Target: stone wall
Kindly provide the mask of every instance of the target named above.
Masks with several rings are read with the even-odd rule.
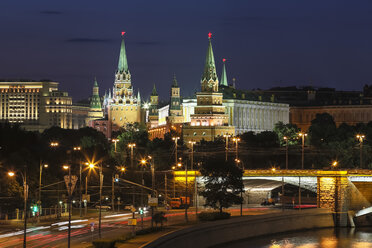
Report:
[[[196,247],[201,248],[208,247],[212,247],[216,245],[222,245],[233,241],[284,232],[296,231],[306,229],[334,227],[332,212],[317,209],[312,210],[292,211],[287,211],[279,213],[256,216],[251,216],[237,217],[226,220],[200,224],[196,226],[177,231],[161,237],[153,242],[141,247],[152,248],[183,248]]]

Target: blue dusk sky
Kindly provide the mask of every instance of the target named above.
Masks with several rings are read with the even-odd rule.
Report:
[[[334,87],[340,90],[361,90],[364,84],[372,84],[372,1],[364,0],[353,1],[255,0],[214,0],[190,1],[165,0],[151,1],[137,0],[133,1],[115,0],[106,1],[98,0],[66,0],[62,1],[44,0],[0,0],[0,25],[1,29],[0,48],[0,78],[15,79],[24,78],[37,80],[42,79],[49,79],[60,82],[60,89],[67,91],[73,96],[74,101],[89,97],[91,93],[94,77],[98,80],[101,95],[113,85],[115,71],[117,67],[122,29],[126,32],[125,36],[129,68],[132,75],[132,83],[136,92],[139,88],[144,100],[148,97],[155,82],[161,99],[167,100],[174,72],[181,87],[181,94],[187,96],[200,89],[200,79],[203,69],[208,41],[207,32],[213,33],[212,40],[218,74],[220,78],[223,57],[227,59],[227,72],[229,83],[236,77],[236,86],[241,89],[268,88],[277,86],[304,85],[311,85],[319,87]]]

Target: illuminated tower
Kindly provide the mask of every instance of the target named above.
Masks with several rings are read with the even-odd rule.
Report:
[[[100,96],[99,95],[99,89],[98,84],[96,79],[95,77],[93,88],[93,92],[92,96],[90,100],[90,108],[88,114],[87,123],[92,120],[99,119],[103,118],[103,114]]]
[[[233,126],[228,126],[228,115],[225,114],[225,108],[222,103],[223,99],[223,94],[218,91],[219,81],[217,76],[214,57],[211,40],[211,33],[208,34],[209,41],[203,74],[201,80],[201,92],[196,93],[197,99],[197,105],[194,110],[194,114],[190,115],[191,121],[190,126],[184,128],[183,131],[184,140],[188,141],[189,140],[199,141],[203,139],[209,141],[214,140],[215,137],[227,134],[234,134],[235,130]]]
[[[168,119],[169,123],[182,123],[184,119],[183,120],[181,105],[180,92],[180,88],[178,85],[178,83],[175,75],[174,74],[173,82],[171,88],[170,97],[169,114]]]
[[[227,88],[228,84],[226,70],[225,64],[226,60],[227,59],[223,59],[223,66],[222,70],[221,79],[220,85],[222,86],[226,86]]]
[[[150,126],[150,127],[154,127],[158,125],[158,117],[159,119],[158,112],[158,95],[156,89],[155,84],[154,84],[152,92],[150,98],[149,117],[148,115]]]
[[[120,127],[125,127],[126,124],[130,123],[141,122],[141,104],[140,100],[135,95],[133,91],[133,87],[131,83],[131,76],[128,65],[124,36],[125,32],[122,32],[122,38],[119,57],[118,66],[115,75],[115,79],[112,98],[111,96],[108,102],[109,117],[114,129]]]

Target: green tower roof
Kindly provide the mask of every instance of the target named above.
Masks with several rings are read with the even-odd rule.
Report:
[[[223,59],[223,67],[221,76],[221,80],[220,85],[227,86],[228,86],[227,77],[225,63],[226,59]]]
[[[217,80],[217,77],[215,63],[212,45],[211,40],[211,33],[208,34],[209,38],[209,43],[207,52],[206,57],[205,65],[203,74],[202,79],[202,80],[206,80],[205,79],[208,81],[212,79],[213,80]]]
[[[125,32],[122,32],[122,39],[120,51],[118,66],[118,72],[122,73],[123,72],[127,73],[128,71],[128,65],[126,51],[124,37]]]
[[[156,89],[155,85],[154,83],[153,89],[151,95],[152,96],[157,96],[158,95]]]
[[[175,73],[174,75],[172,87],[176,88],[177,86],[178,88],[178,84]]]
[[[90,101],[90,108],[95,109],[101,109],[101,100],[100,100],[98,84],[96,79],[95,77],[93,88],[93,94]]]

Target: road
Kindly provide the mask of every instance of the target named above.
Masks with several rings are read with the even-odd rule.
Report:
[[[27,247],[38,248],[67,247],[68,229],[68,221],[60,221],[34,227],[27,228]],[[87,247],[92,240],[98,238],[98,218],[94,217],[95,218],[78,219],[73,220],[71,226],[71,247]],[[116,238],[131,231],[133,228],[128,226],[128,219],[132,217],[132,213],[122,213],[120,214],[105,215],[102,219],[102,223],[101,234],[102,238]],[[13,231],[0,233],[0,247],[22,247],[23,243],[23,229]],[[167,211],[167,215],[168,220],[167,225],[184,222],[184,210],[173,210]],[[260,214],[266,213],[269,211],[278,211],[266,208],[252,208],[244,210],[245,215]],[[143,222],[145,227],[149,227],[151,218],[149,212],[147,212]],[[190,208],[189,216],[189,220],[195,219],[195,212]],[[141,218],[137,213],[137,229],[141,229]],[[238,208],[231,211],[234,216],[239,214]],[[91,231],[91,223],[94,223],[94,232]]]

